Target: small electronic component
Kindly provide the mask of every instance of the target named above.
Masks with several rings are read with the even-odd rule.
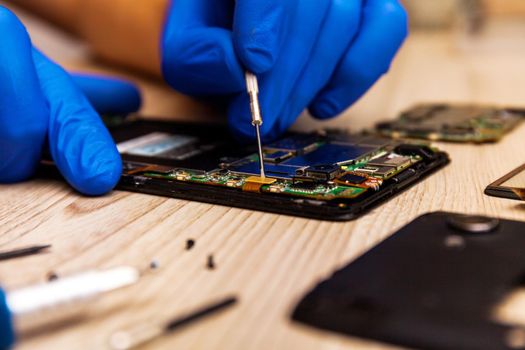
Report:
[[[185,181],[191,179],[191,175],[189,173],[182,171],[175,173],[175,178],[180,181]]]
[[[264,161],[267,162],[274,163],[278,163],[283,161],[293,156],[291,152],[279,150],[277,151],[269,152],[265,153],[264,157]]]
[[[337,181],[343,184],[348,185],[360,185],[367,181],[369,177],[366,175],[353,172],[348,172],[350,173],[345,173],[344,175],[337,179]]]
[[[242,185],[243,184],[243,180],[240,178],[232,178],[226,181],[226,186],[231,187],[238,187]]]
[[[367,175],[369,174],[354,171],[350,172],[346,172],[335,180],[335,183],[338,184],[348,186],[363,188],[367,189],[370,188],[376,191],[379,190],[383,182],[383,180],[376,177],[371,176]]]
[[[488,186],[485,191],[485,194],[492,196],[525,201],[525,164],[524,164],[496,181]]]
[[[305,174],[307,178],[308,177],[323,181],[325,182],[333,180],[336,176],[340,174],[342,170],[340,166],[335,165],[327,164],[324,165],[314,165],[300,171],[299,175]]]
[[[411,164],[411,158],[409,157],[396,155],[395,153],[390,153],[392,154],[381,156],[382,157],[372,159],[368,163],[369,166],[389,167],[393,167],[399,169],[405,168]]]
[[[393,176],[398,172],[396,168],[395,167],[387,166],[374,166],[366,165],[368,166],[361,167],[356,169],[357,171],[370,174],[371,176],[375,176],[384,180],[385,180]]]
[[[278,180],[271,178],[264,178],[257,176],[251,176],[247,178],[246,178],[245,182],[242,188],[244,190],[242,191],[253,192],[260,192],[263,185],[270,185],[276,182]]]
[[[271,185],[269,188],[269,192],[274,193],[280,193],[284,192],[285,188],[286,187],[281,184],[277,184],[279,185]]]
[[[467,105],[425,104],[413,108],[401,114],[398,120],[390,122],[384,122],[377,125],[377,131],[383,135],[395,138],[417,138],[438,141],[465,142],[481,143],[498,141],[525,119],[525,109],[519,109],[501,108],[489,106]]]
[[[374,175],[379,177],[383,179],[388,179],[395,175],[396,173],[396,169],[393,167],[388,167],[384,166],[386,167],[379,167],[374,173]]]

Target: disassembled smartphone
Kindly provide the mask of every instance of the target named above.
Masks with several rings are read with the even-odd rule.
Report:
[[[415,107],[401,114],[398,120],[380,123],[375,129],[382,135],[394,138],[415,138],[436,141],[442,141],[470,143],[482,143],[498,141],[525,119],[525,109],[510,109],[487,106],[468,105],[424,104]]]
[[[523,249],[525,242],[525,223],[494,218],[438,212],[419,217],[373,249],[318,284],[297,305],[292,316],[294,320],[309,326],[343,334],[377,340],[416,349],[499,350],[523,349],[523,318],[516,317],[516,309],[522,304],[514,303],[512,296],[523,288],[525,268]]]
[[[525,200],[525,164],[524,164],[498,180],[488,186],[485,190],[485,194],[492,196],[511,199],[518,200]]]
[[[242,147],[230,137],[227,128],[223,126],[156,121],[137,119],[110,128],[124,162],[124,172],[118,187],[119,189],[277,213],[327,220],[351,220],[373,206],[385,200],[450,162],[448,155],[424,143],[409,143],[377,137],[363,136],[332,132],[309,134],[289,134],[279,140],[264,146],[264,158],[266,178],[259,178],[260,169],[256,149],[251,145]]]

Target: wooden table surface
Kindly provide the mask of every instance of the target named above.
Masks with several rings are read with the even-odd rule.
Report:
[[[7,289],[44,281],[51,270],[62,276],[90,269],[130,265],[146,270],[153,258],[161,265],[155,272],[146,274],[137,285],[115,292],[93,303],[83,319],[26,336],[17,349],[102,349],[108,347],[108,338],[114,331],[131,326],[165,321],[180,313],[222,296],[233,294],[240,298],[240,303],[230,310],[149,344],[146,349],[391,349],[385,345],[312,330],[291,322],[289,316],[294,306],[307,290],[335,269],[348,263],[416,217],[427,212],[440,210],[467,213],[478,213],[525,221],[525,203],[484,196],[483,191],[487,184],[525,162],[525,124],[499,143],[481,146],[450,144],[439,144],[452,158],[451,165],[354,222],[334,223],[264,213],[187,201],[117,191],[103,198],[86,198],[74,192],[62,182],[38,179],[21,184],[0,186],[0,249],[43,243],[54,244],[50,253],[0,264],[0,282]],[[525,67],[524,52],[511,45],[501,50],[486,49],[498,43],[489,37],[467,42],[459,33],[421,33],[415,32],[408,41],[390,73],[360,102],[342,117],[323,126],[338,126],[356,130],[373,125],[378,120],[392,117],[402,109],[421,101],[454,101],[525,105]],[[147,82],[146,113],[184,115],[197,118],[207,109],[189,101],[166,103],[166,98],[180,101],[179,97],[167,92],[157,83]],[[39,31],[35,41],[45,48],[55,48],[51,55],[71,67],[92,67],[78,57],[60,53],[59,45],[49,44]],[[321,126],[303,116],[297,128],[307,129]],[[206,257],[213,253],[217,265],[215,270],[206,270]],[[190,251],[185,251],[185,241],[194,238],[197,245]]]

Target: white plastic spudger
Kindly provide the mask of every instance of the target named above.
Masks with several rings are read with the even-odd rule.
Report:
[[[23,316],[61,307],[62,305],[71,304],[88,299],[93,298],[100,294],[121,288],[136,283],[139,278],[139,273],[135,268],[129,267],[120,267],[104,271],[90,271],[75,276],[67,277],[51,282],[21,289],[10,292],[7,296],[7,304],[14,317]]]

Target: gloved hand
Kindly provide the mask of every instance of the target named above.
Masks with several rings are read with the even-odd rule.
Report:
[[[14,14],[7,9],[0,6],[0,109],[0,183],[18,182],[29,178],[34,172],[40,160],[43,148],[47,142],[53,159],[65,179],[77,190],[88,195],[98,195],[108,192],[116,185],[122,170],[121,160],[113,140],[89,101],[103,113],[126,113],[138,109],[140,102],[140,96],[136,88],[122,81],[84,76],[78,76],[73,79],[60,67],[34,48],[24,27]],[[86,92],[85,96],[80,89]]]
[[[169,11],[163,44],[163,72],[166,79],[177,90],[190,95],[233,95],[229,109],[229,123],[235,134],[242,138],[253,138],[248,99],[245,93],[244,68],[259,75],[261,105],[264,119],[262,133],[265,139],[275,138],[289,128],[304,109],[308,107],[314,118],[325,119],[336,116],[362,96],[388,69],[393,58],[407,35],[407,14],[397,0],[173,0]]]

